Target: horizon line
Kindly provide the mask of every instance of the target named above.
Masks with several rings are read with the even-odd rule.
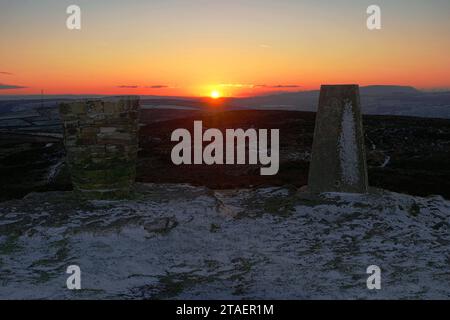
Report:
[[[71,97],[69,96],[78,97],[99,97],[122,96],[133,95],[141,97],[169,98],[188,99],[211,99],[211,97],[206,95],[168,95],[146,94],[113,94],[91,93],[61,93],[53,94],[31,93],[25,94],[3,93],[0,92],[0,97]],[[234,96],[223,96],[217,99],[219,100],[234,99],[242,99],[275,95],[289,94],[307,92],[311,92],[320,91],[320,86],[316,89],[289,91],[273,91],[254,95]],[[383,84],[379,84],[377,85],[369,85],[359,86],[360,88],[377,87],[397,87],[412,88],[423,93],[444,92],[450,92],[450,87],[416,88],[418,87],[407,85]],[[327,83],[322,85],[328,85]]]

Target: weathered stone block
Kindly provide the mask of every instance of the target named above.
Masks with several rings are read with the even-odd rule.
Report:
[[[94,136],[101,131],[100,130],[100,129],[96,127],[88,126],[81,128],[81,134],[83,135],[90,136]]]
[[[109,134],[114,133],[116,132],[118,128],[112,127],[100,127],[100,133],[105,134]]]
[[[368,192],[368,183],[367,170],[364,146],[364,134],[360,106],[359,87],[355,85],[325,85],[321,87],[318,111],[317,111],[311,162],[309,172],[308,188],[312,193],[331,192],[341,192],[364,193]]]
[[[92,100],[60,104],[60,113],[64,123],[65,145],[66,149],[68,166],[71,173],[74,190],[85,198],[94,199],[106,199],[128,196],[136,175],[136,165],[138,137],[138,122],[135,116],[139,103],[139,97],[117,97],[104,100]]]
[[[103,102],[104,101],[92,101],[88,103],[87,104],[87,114],[100,114],[104,113]]]
[[[77,103],[73,103],[70,107],[70,113],[77,115],[75,114],[77,114],[81,115],[86,113],[87,111],[87,106],[85,103],[79,102],[75,102]]]

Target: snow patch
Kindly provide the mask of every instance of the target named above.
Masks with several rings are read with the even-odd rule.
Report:
[[[390,156],[386,156],[384,161],[382,165],[381,164],[380,168],[385,168],[389,163],[391,159],[391,158]]]
[[[168,184],[138,184],[138,196],[130,200],[80,202],[68,192],[53,192],[30,194],[27,198],[0,203],[0,280],[0,299],[117,299],[136,298],[159,299],[396,299],[446,299],[449,291],[448,266],[450,239],[450,202],[440,197],[422,198],[388,192],[365,194],[327,193],[318,200],[305,200],[294,190],[286,188],[268,188],[212,191],[206,188]],[[368,291],[366,285],[366,267],[373,264],[381,266],[383,291]],[[80,265],[82,273],[82,290],[75,292],[66,289],[66,267],[72,264]],[[153,226],[168,219],[178,222],[162,233],[153,231]],[[223,215],[223,208],[235,208],[237,216]]]
[[[340,159],[341,168],[343,181],[348,184],[356,184],[359,180],[359,169],[357,148],[356,133],[356,127],[352,110],[353,109],[352,105],[350,101],[346,101],[344,105],[342,120],[341,133],[339,141]]]
[[[55,164],[49,167],[47,175],[47,181],[50,183],[55,179],[60,170],[62,165],[63,165],[64,161],[60,161]]]

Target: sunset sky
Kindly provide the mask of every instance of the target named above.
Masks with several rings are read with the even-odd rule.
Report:
[[[421,89],[450,88],[450,0],[337,0],[333,1],[271,0],[58,0],[0,0],[0,94],[37,94],[43,89],[46,94],[128,94],[194,96],[208,96],[214,91],[223,96],[246,96],[274,92],[316,89],[323,83],[393,84],[414,86]],[[370,32],[366,27],[366,8],[372,4],[378,4],[382,10],[382,30]],[[82,12],[82,28],[79,32],[66,29],[66,7],[72,4],[80,5]]]

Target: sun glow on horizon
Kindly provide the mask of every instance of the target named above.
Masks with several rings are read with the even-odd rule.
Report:
[[[217,99],[221,97],[221,95],[219,91],[215,90],[214,90],[210,93],[210,97],[213,99]]]

